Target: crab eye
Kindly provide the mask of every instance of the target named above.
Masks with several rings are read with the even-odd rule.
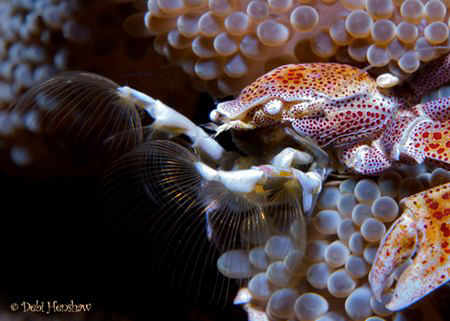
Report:
[[[224,119],[224,115],[216,110],[212,110],[209,117],[210,117],[211,121],[215,122],[219,122],[223,120]]]
[[[263,108],[266,113],[271,115],[275,115],[279,114],[282,109],[283,105],[282,101],[277,99],[272,99],[265,104]]]

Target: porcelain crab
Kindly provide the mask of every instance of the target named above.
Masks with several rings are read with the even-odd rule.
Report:
[[[220,124],[218,132],[230,129],[238,131],[260,128],[291,128],[287,135],[307,137],[323,148],[332,147],[336,151],[338,159],[354,172],[367,175],[378,175],[399,161],[421,163],[425,160],[437,161],[442,166],[448,166],[450,144],[447,139],[450,129],[449,98],[445,97],[420,104],[420,99],[425,92],[449,80],[450,56],[445,56],[428,65],[421,74],[410,82],[407,90],[399,92],[394,89],[379,88],[376,81],[368,73],[348,65],[328,63],[317,63],[281,66],[267,73],[243,89],[236,99],[218,104],[217,108],[211,112],[210,118]]]

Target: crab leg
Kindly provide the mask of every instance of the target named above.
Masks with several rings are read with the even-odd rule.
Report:
[[[390,168],[392,163],[390,157],[385,151],[379,139],[376,140],[370,145],[363,143],[337,148],[338,157],[347,167],[358,173],[365,175],[377,175]]]
[[[271,163],[276,166],[289,168],[295,164],[309,164],[313,162],[313,157],[308,153],[301,151],[289,147],[284,149],[272,159]]]
[[[448,140],[450,129],[450,120],[440,122],[438,121],[433,122],[427,119],[422,119],[418,118],[413,121],[413,125],[406,135],[395,144],[392,157],[393,160],[398,161],[401,156],[406,156],[420,163],[426,160],[431,161],[440,162],[439,166],[448,168],[450,163],[450,144]]]
[[[450,280],[450,182],[409,197],[404,199],[400,203],[404,210],[403,214],[391,227],[382,241],[375,258],[369,277],[370,284],[375,297],[379,299],[389,276],[396,267],[414,254],[414,249],[417,252],[412,264],[401,274],[394,292],[393,299],[385,306],[391,310],[399,310],[408,306]]]
[[[215,170],[201,162],[197,162],[195,165],[197,171],[201,177],[207,181],[212,181],[219,182],[225,186],[228,190],[239,193],[248,193],[258,190],[257,186],[266,187],[276,184],[284,183],[288,181],[298,181],[301,187],[302,191],[303,209],[305,213],[311,210],[313,199],[321,191],[322,182],[325,178],[321,173],[312,171],[304,173],[294,168],[287,169],[272,165],[267,165],[253,166],[249,169],[232,171]]]
[[[417,105],[410,110],[399,110],[397,116],[388,126],[382,136],[378,139],[374,140],[370,146],[364,143],[338,148],[339,159],[348,167],[359,173],[371,175],[379,174],[391,167],[392,163],[405,159],[413,160],[419,164],[426,160],[439,162],[441,167],[449,167],[450,161],[450,145],[448,138],[450,131],[450,97],[445,97]]]
[[[182,134],[186,135],[191,139],[193,147],[198,149],[214,161],[219,162],[223,156],[225,151],[216,141],[205,132],[186,117],[163,103],[143,93],[129,87],[125,86],[117,88],[117,90],[124,99],[132,100],[136,104],[147,111],[154,120],[152,124],[153,128],[174,136]]]

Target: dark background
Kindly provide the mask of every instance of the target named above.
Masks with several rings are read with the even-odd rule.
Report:
[[[141,224],[153,225],[151,221],[156,215],[148,215],[157,211],[143,195],[138,195],[130,206],[119,200],[120,208],[111,215],[112,204],[106,204],[102,185],[94,178],[77,178],[35,183],[3,174],[0,178],[2,189],[1,193],[0,242],[2,257],[2,283],[0,295],[4,295],[4,309],[9,310],[10,303],[56,300],[61,303],[70,302],[71,298],[77,303],[92,303],[93,310],[103,315],[112,316],[133,320],[215,320],[245,320],[245,315],[239,306],[232,306],[233,293],[227,299],[217,292],[217,272],[213,263],[204,270],[196,271],[189,264],[191,257],[185,257],[175,248],[166,247],[167,252],[177,255],[177,262],[187,262],[174,266],[171,261],[161,263],[154,249],[161,245],[149,240],[146,233],[140,233],[137,228]],[[190,289],[183,283],[191,277],[194,282]],[[231,293],[237,289],[234,283],[229,283]],[[91,320],[94,314],[85,314],[86,320]],[[195,283],[203,280],[201,288]],[[200,257],[208,253],[197,252]]]

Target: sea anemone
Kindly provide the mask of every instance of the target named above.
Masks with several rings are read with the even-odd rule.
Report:
[[[7,104],[25,90],[59,72],[67,69],[71,44],[87,44],[91,38],[91,29],[80,22],[79,17],[81,8],[77,2],[68,0],[52,1],[48,0],[32,1],[0,1],[0,107]]]
[[[293,62],[334,61],[360,66],[372,65],[377,73],[387,72],[401,79],[406,79],[420,67],[421,63],[430,61],[447,51],[449,33],[448,24],[447,1],[431,0],[425,3],[418,0],[397,1],[387,0],[329,0],[315,1],[269,0],[265,1],[205,0],[148,0],[146,11],[130,16],[125,22],[126,30],[138,36],[155,36],[153,44],[156,51],[168,58],[171,63],[181,66],[185,72],[192,76],[198,89],[205,90],[217,96],[235,94],[245,85],[260,75],[280,65]]]
[[[4,109],[15,99],[32,86],[42,82],[59,72],[71,70],[81,70],[95,72],[120,83],[127,82],[131,86],[144,92],[149,92],[153,97],[158,98],[174,107],[182,108],[185,115],[192,116],[199,94],[192,90],[188,76],[177,67],[168,65],[166,61],[152,49],[151,43],[145,43],[131,36],[125,32],[122,25],[125,18],[137,10],[135,5],[128,3],[115,3],[108,1],[41,0],[37,1],[19,0],[15,1],[0,0],[0,109]],[[156,74],[159,81],[150,81]],[[174,91],[180,95],[173,95]],[[140,4],[139,11],[143,8]]]
[[[410,181],[427,172],[424,166],[403,166],[397,171],[392,171],[375,180],[366,178],[358,180],[354,178],[341,181],[331,181],[326,184],[318,201],[319,205],[308,226],[308,240],[303,261],[296,269],[290,273],[291,281],[284,287],[271,281],[277,278],[276,272],[284,269],[270,270],[270,266],[286,264],[286,258],[282,257],[277,258],[267,255],[267,244],[256,247],[259,257],[264,258],[265,265],[255,265],[251,259],[242,258],[234,262],[248,261],[249,265],[245,270],[251,274],[248,289],[251,298],[250,307],[265,311],[265,319],[314,320],[365,320],[370,317],[388,317],[392,315],[396,321],[404,312],[393,313],[385,308],[384,304],[391,300],[393,287],[410,260],[396,270],[388,283],[382,298],[382,302],[375,300],[368,284],[367,277],[378,247],[379,242],[386,230],[399,214],[398,203],[403,196],[400,192],[393,193],[393,186],[406,185]],[[429,188],[450,180],[448,171],[436,168],[430,175],[436,177],[435,184],[430,182],[421,188]],[[346,203],[341,208],[338,203]],[[413,194],[411,189],[406,196]]]

